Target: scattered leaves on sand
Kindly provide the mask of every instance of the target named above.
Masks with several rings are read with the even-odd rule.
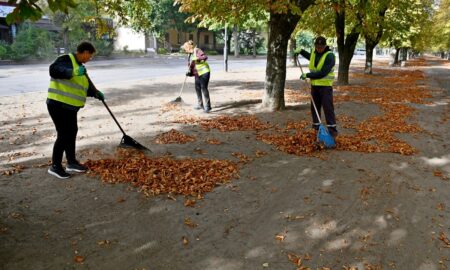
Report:
[[[195,223],[188,217],[187,216],[184,220],[184,224],[189,227],[191,228],[195,228],[199,225]]]
[[[221,140],[211,138],[208,138],[204,141],[207,143],[213,145],[219,145],[223,143],[220,141]]]
[[[12,165],[12,168],[11,168],[1,171],[1,174],[6,176],[10,176],[12,175],[21,173],[26,167],[22,165]]]
[[[155,139],[155,143],[162,144],[184,144],[186,143],[195,141],[195,137],[187,135],[174,129],[171,129],[170,131],[157,135]]]
[[[232,155],[240,160],[241,163],[245,164],[252,160],[251,158],[244,154],[239,152],[233,152]]]
[[[440,232],[439,239],[440,240],[444,243],[446,248],[450,248],[450,241],[444,232]]]
[[[443,172],[439,170],[435,170],[433,173],[434,176],[439,177],[443,180],[448,180],[448,177],[444,175],[444,173]]]
[[[78,255],[74,257],[74,261],[77,263],[83,263],[85,260],[86,259],[82,256]]]
[[[234,178],[239,178],[237,164],[231,161],[225,160],[197,159],[174,159],[167,156],[155,158],[148,158],[143,153],[129,149],[119,149],[117,152],[118,159],[89,160],[84,164],[90,168],[89,175],[98,176],[105,182],[110,183],[130,183],[148,196],[164,193],[187,195],[196,197],[204,193],[209,192],[217,185],[228,182]]]
[[[185,246],[189,244],[189,241],[185,235],[184,237],[183,235],[182,240],[183,245],[185,245]]]
[[[100,246],[107,246],[111,244],[111,241],[107,240],[99,240],[101,241],[97,241],[97,245]]]

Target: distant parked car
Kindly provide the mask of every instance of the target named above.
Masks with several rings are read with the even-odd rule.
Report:
[[[366,54],[366,50],[364,49],[356,49],[354,53],[354,55],[365,55]]]

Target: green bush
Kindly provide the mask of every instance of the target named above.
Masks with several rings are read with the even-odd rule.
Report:
[[[218,55],[218,52],[215,50],[209,50],[204,52],[206,53],[204,54],[209,55]]]
[[[110,56],[112,53],[114,49],[113,42],[110,40],[105,39],[102,39],[98,40],[91,41],[91,42],[94,46],[96,49],[96,54],[100,56]]]
[[[46,59],[50,58],[54,56],[54,45],[50,33],[44,30],[40,29],[28,24],[25,24],[21,27],[20,27],[16,38],[11,46],[11,58],[15,60],[36,59]]]
[[[168,50],[164,48],[158,48],[157,51],[158,54],[168,54]]]
[[[10,54],[11,48],[9,44],[5,42],[0,40],[0,59],[8,59]]]

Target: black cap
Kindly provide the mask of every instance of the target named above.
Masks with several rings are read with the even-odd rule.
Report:
[[[320,36],[316,38],[314,44],[316,46],[326,46],[326,39],[322,36]]]

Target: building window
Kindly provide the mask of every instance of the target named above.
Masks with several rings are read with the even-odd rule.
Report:
[[[209,35],[205,35],[204,38],[204,44],[209,44]]]

